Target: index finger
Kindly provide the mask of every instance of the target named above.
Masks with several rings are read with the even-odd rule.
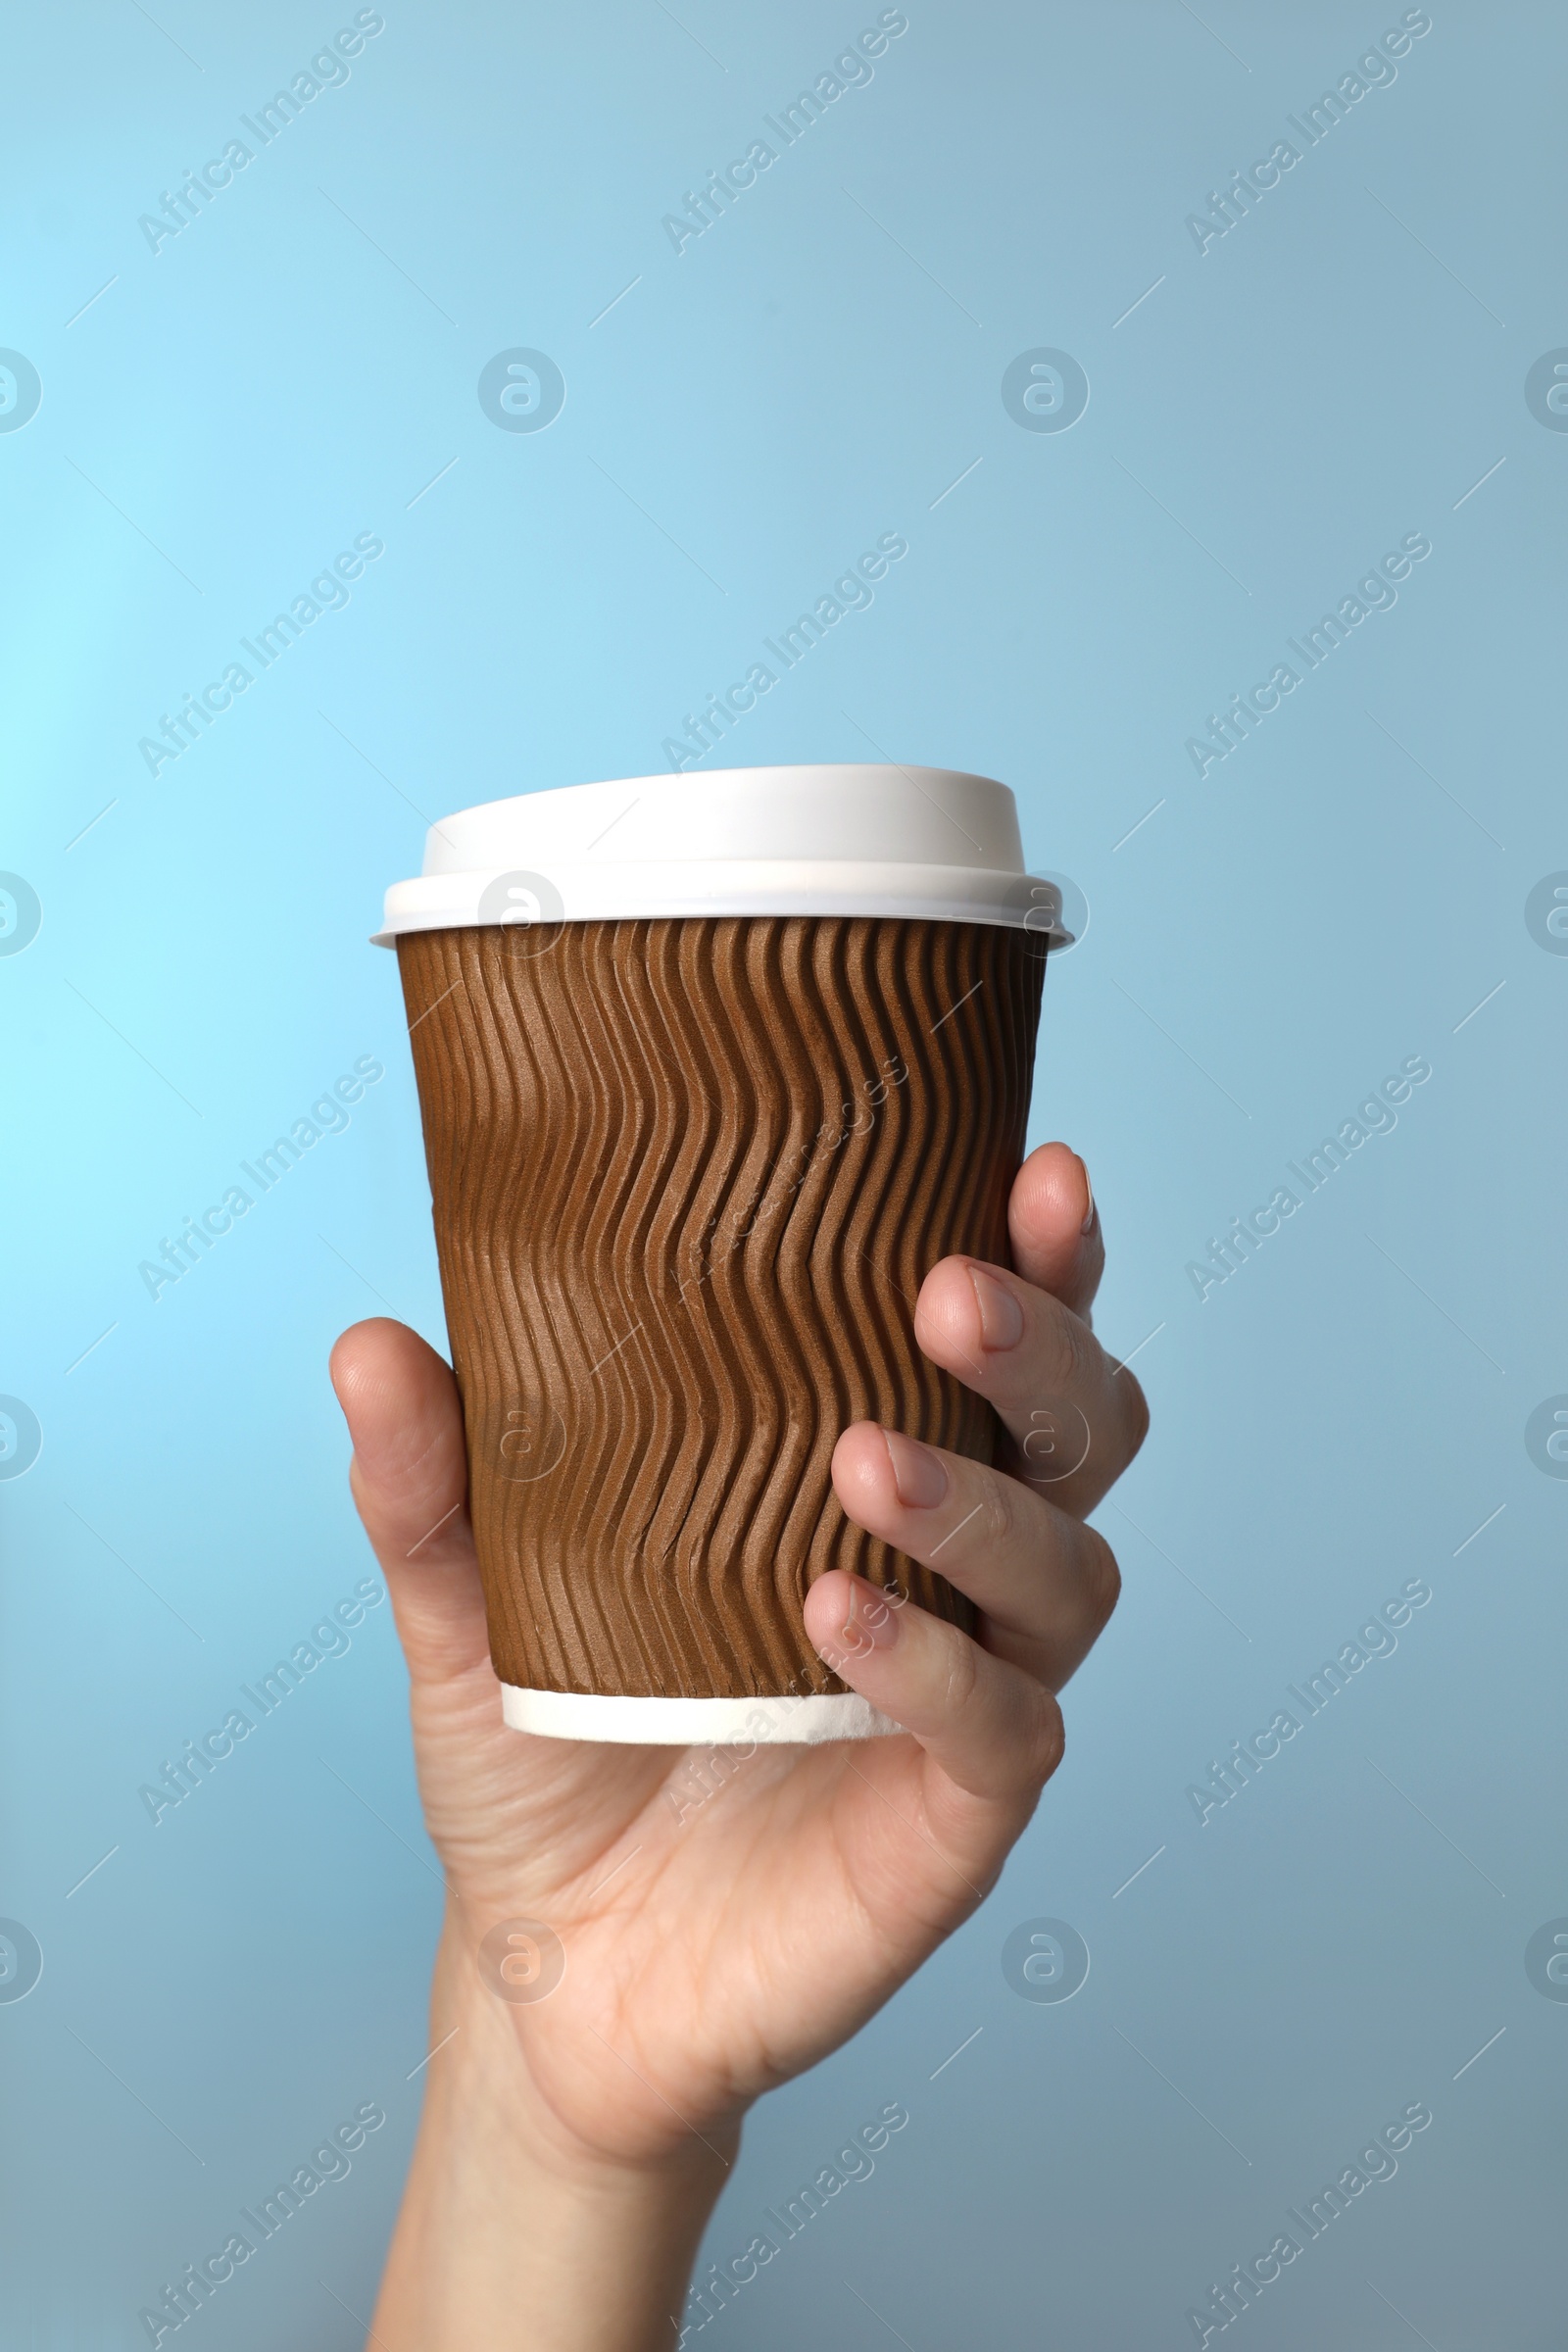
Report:
[[[1009,1235],[1015,1270],[1028,1282],[1051,1293],[1087,1324],[1103,1268],[1104,1252],[1100,1220],[1085,1161],[1061,1142],[1052,1142],[1038,1148],[1023,1163],[1013,1184],[1008,1206]]]

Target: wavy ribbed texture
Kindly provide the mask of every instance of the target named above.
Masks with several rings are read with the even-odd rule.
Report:
[[[456,928],[398,941],[423,1119],[444,1299],[468,1438],[471,1507],[497,1673],[520,1688],[612,1694],[725,1697],[843,1690],[805,1639],[801,1604],[810,1580],[835,1565],[902,1586],[926,1608],[967,1626],[970,1606],[942,1580],[849,1524],[831,1490],[829,1459],[841,1429],[864,1417],[989,1461],[997,1426],[990,1407],[921,1356],[912,1337],[912,1301],[929,1267],[954,1249],[1007,1264],[1006,1199],[1022,1151],[1044,965],[1037,940],[999,927],[863,918],[725,918],[573,923],[545,929]]]

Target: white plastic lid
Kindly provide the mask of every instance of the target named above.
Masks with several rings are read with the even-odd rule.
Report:
[[[377,945],[391,946],[401,933],[484,924],[741,914],[837,914],[930,918],[1029,930],[1054,949],[1070,944],[1055,884],[1025,873],[1014,798],[1009,788],[989,778],[932,768],[851,764],[745,768],[580,785],[491,802],[441,819],[427,834],[422,874],[389,888]]]

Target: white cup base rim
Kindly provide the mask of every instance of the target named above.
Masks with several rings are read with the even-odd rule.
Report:
[[[502,1684],[503,1715],[508,1727],[536,1736],[621,1743],[688,1745],[811,1744],[895,1735],[901,1729],[856,1692],[711,1698],[629,1696],[544,1691]]]

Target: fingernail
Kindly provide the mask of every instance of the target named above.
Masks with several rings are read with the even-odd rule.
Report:
[[[948,1474],[939,1456],[923,1444],[896,1432],[883,1431],[899,1499],[906,1507],[929,1509],[944,1501],[949,1490]]]
[[[1080,1230],[1082,1234],[1087,1235],[1093,1227],[1096,1214],[1096,1207],[1091,1179],[1086,1165],[1080,1155],[1079,1164],[1083,1176],[1087,1200],[1087,1206]]]
[[[842,1635],[852,1653],[862,1653],[865,1646],[886,1649],[896,1644],[900,1635],[899,1617],[883,1593],[866,1580],[855,1575],[852,1580],[852,1598]]]
[[[1013,1294],[981,1267],[970,1265],[969,1272],[979,1309],[983,1344],[989,1349],[1004,1350],[1014,1348],[1023,1336],[1024,1324],[1022,1309]]]

